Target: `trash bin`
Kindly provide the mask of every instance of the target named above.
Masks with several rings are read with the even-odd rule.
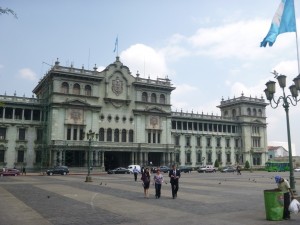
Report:
[[[278,221],[283,219],[284,201],[284,193],[276,190],[264,190],[264,200],[265,204],[266,218],[267,220]]]

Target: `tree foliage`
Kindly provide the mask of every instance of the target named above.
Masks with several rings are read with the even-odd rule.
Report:
[[[214,165],[215,168],[218,168],[219,167],[219,163],[217,159],[216,158]]]
[[[248,169],[250,168],[250,164],[248,160],[245,162],[245,167],[243,168]]]
[[[3,9],[5,8],[0,7],[0,15],[3,14],[11,14],[16,18],[17,18],[17,14],[11,9],[7,8]]]

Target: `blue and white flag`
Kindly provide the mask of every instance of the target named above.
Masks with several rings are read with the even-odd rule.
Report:
[[[117,35],[115,42],[115,46],[114,51],[115,53],[118,49],[118,36]]]
[[[271,26],[269,31],[267,35],[261,43],[260,47],[266,47],[268,43],[270,47],[271,46],[272,46],[276,40],[277,36],[282,33],[289,32],[296,32],[296,24],[295,15],[294,4],[294,0],[281,0],[281,2],[273,18]]]

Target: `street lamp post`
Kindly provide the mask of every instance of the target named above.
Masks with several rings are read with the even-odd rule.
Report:
[[[294,106],[296,106],[299,99],[297,99],[298,95],[298,91],[300,90],[300,74],[295,78],[293,79],[294,83],[294,84],[289,87],[291,93],[290,95],[286,95],[285,91],[286,83],[286,76],[281,74],[280,75],[275,71],[271,73],[274,74],[278,81],[279,85],[282,89],[283,95],[279,97],[277,101],[275,100],[274,95],[276,91],[275,88],[276,81],[268,81],[266,84],[267,88],[264,91],[266,95],[266,97],[269,101],[272,108],[276,109],[282,100],[283,104],[282,105],[285,110],[286,114],[287,133],[288,139],[289,163],[290,171],[290,186],[294,193],[296,193],[295,187],[295,183],[292,158],[291,139],[290,134],[289,113],[289,107],[291,103]],[[272,101],[276,105],[272,106]]]
[[[92,141],[96,135],[96,139],[98,138],[98,134],[94,134],[96,133],[91,131],[93,130],[89,130],[89,132],[87,134],[87,138],[89,141],[88,157],[88,174],[87,174],[85,182],[92,182],[92,177],[90,175],[91,166],[90,163],[91,145]]]

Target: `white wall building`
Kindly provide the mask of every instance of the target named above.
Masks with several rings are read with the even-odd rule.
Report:
[[[168,78],[154,80],[141,78],[137,73],[134,77],[127,66],[123,65],[117,56],[115,63],[109,64],[103,72],[98,72],[96,67],[89,71],[83,68],[63,67],[58,61],[36,86],[33,91],[37,98],[29,98],[14,96],[0,95],[0,166],[13,167],[39,168],[62,164],[75,167],[86,167],[90,155],[91,165],[104,171],[119,166],[126,166],[132,164],[147,166],[151,161],[153,165],[170,165],[174,163],[196,167],[202,164],[213,164],[217,159],[221,165],[244,164],[247,160],[254,166],[263,166],[268,159],[266,120],[265,108],[267,104],[263,98],[240,97],[226,100],[222,99],[220,104],[221,116],[176,112],[171,112],[171,93],[175,88]],[[90,141],[85,136],[90,130],[95,133],[94,139]]]

